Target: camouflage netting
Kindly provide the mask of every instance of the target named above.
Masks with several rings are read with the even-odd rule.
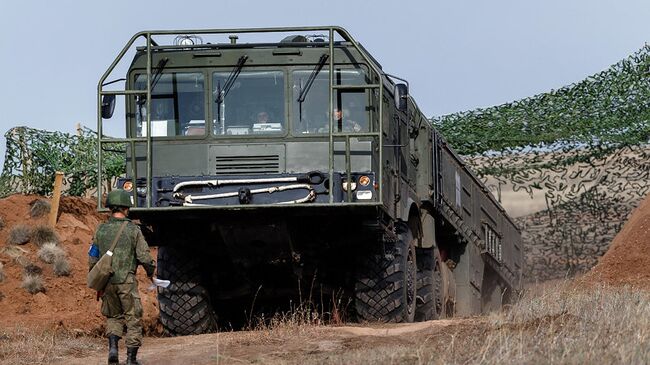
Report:
[[[81,128],[76,135],[58,132],[51,132],[23,127],[16,127],[9,130],[5,135],[7,142],[5,160],[3,170],[0,176],[0,197],[15,193],[48,195],[52,193],[55,174],[58,170],[64,173],[64,194],[79,196],[96,189],[97,183],[97,133],[87,128]],[[104,175],[110,181],[113,177],[121,175],[124,171],[124,152],[109,151],[104,154]]]
[[[529,281],[562,277],[585,271],[596,263],[631,211],[650,190],[650,44],[607,70],[564,88],[499,106],[442,116],[432,120],[453,147],[463,155],[500,198],[504,188],[525,193],[532,198],[544,195],[545,209],[518,218],[526,247],[526,277]],[[516,204],[528,204],[525,200]]]

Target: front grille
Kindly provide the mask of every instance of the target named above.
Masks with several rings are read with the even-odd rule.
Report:
[[[247,156],[216,156],[216,162],[215,166],[217,175],[240,175],[249,174],[272,173],[280,173],[280,160],[278,155],[272,154],[267,155]]]

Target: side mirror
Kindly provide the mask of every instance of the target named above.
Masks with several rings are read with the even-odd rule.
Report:
[[[399,83],[395,85],[394,92],[394,97],[395,105],[398,110],[403,112],[407,110],[407,105],[408,89],[407,85]]]
[[[102,97],[101,108],[101,115],[103,119],[110,119],[113,115],[115,107],[116,98],[115,95],[105,95]]]

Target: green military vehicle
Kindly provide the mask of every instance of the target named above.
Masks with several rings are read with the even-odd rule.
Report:
[[[158,247],[158,276],[173,283],[158,292],[161,322],[169,334],[191,334],[211,331],[268,304],[309,300],[319,303],[350,303],[347,309],[362,321],[408,322],[479,313],[499,306],[521,287],[522,251],[520,231],[491,194],[445,142],[409,96],[406,82],[385,72],[379,63],[344,28],[320,27],[163,31],[146,31],[134,35],[98,83],[99,172],[104,171],[106,157],[123,156],[126,173],[115,184],[133,194],[132,218],[139,219],[150,244]],[[110,81],[109,76],[126,56],[134,55],[124,79]],[[122,138],[109,137],[103,132],[122,124],[112,120],[114,114],[127,117]],[[122,105],[125,113],[114,113],[116,105]],[[105,193],[100,175],[99,196]]]

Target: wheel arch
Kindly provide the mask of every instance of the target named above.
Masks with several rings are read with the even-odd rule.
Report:
[[[404,222],[410,229],[413,236],[417,241],[417,247],[421,247],[423,234],[421,214],[419,206],[412,198],[408,198],[407,204],[402,216],[406,218]]]

